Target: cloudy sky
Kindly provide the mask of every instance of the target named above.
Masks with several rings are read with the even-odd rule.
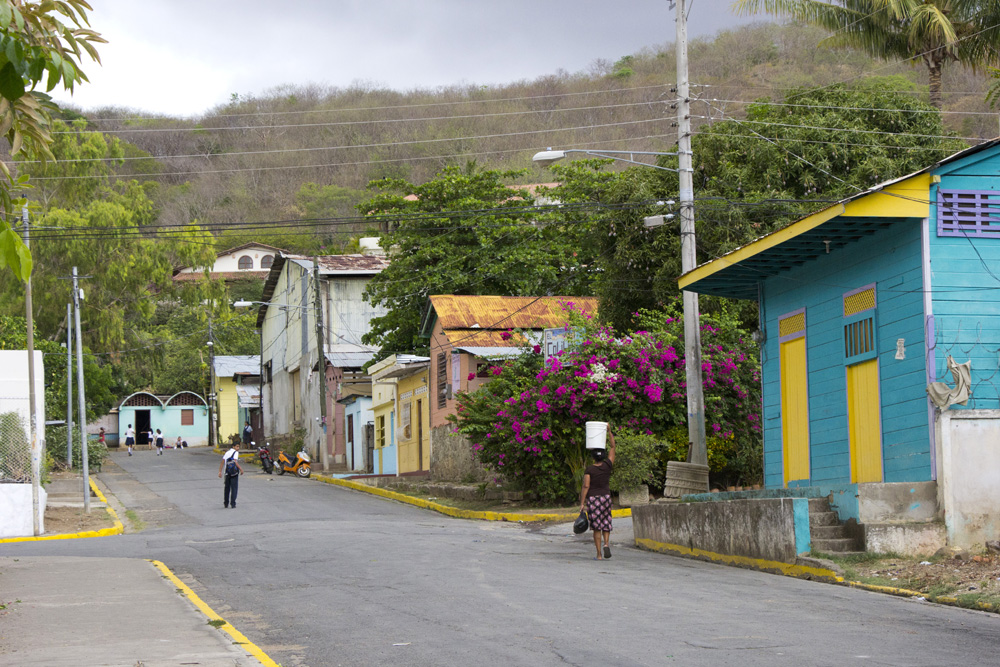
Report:
[[[585,70],[598,58],[613,60],[645,48],[675,41],[674,13],[667,0],[507,0],[500,2],[465,0],[92,0],[91,25],[110,42],[99,46],[103,67],[87,61],[84,68],[91,82],[76,89],[71,102],[84,109],[110,105],[177,116],[197,116],[230,99],[231,94],[254,95],[285,84],[315,84],[342,87],[363,81],[402,90],[464,84],[488,85],[533,78],[563,69],[571,73]],[[730,0],[689,0],[689,31],[692,36],[709,35],[750,20],[733,15]],[[54,95],[61,102],[71,101],[66,93]]]

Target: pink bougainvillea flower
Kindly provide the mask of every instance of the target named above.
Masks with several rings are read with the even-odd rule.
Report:
[[[503,331],[502,333],[501,331],[501,336],[502,340],[506,341],[511,339],[512,335],[513,334],[509,331]]]
[[[536,355],[541,353],[541,346],[537,344],[533,346],[533,351]]]
[[[497,376],[501,375],[502,371],[502,367],[498,366],[491,366],[489,370],[490,374],[493,376]]]
[[[475,372],[470,372],[468,375],[467,379],[468,381],[472,381],[474,380],[476,376]]]

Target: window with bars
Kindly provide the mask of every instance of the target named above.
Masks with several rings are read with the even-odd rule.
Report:
[[[843,300],[843,321],[845,364],[850,365],[877,357],[876,314],[876,295],[874,286],[870,286],[845,294]]]
[[[938,236],[970,236],[992,238],[1000,238],[1000,192],[992,191],[952,190],[939,189],[937,195],[937,206]]]

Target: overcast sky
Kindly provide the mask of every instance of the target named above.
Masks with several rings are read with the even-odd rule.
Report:
[[[598,58],[614,60],[645,48],[674,42],[674,12],[665,0],[411,0],[92,0],[91,25],[110,42],[99,46],[103,67],[85,60],[84,69],[91,81],[77,88],[71,102],[85,109],[108,105],[177,116],[197,116],[230,99],[231,94],[257,95],[284,84],[314,84],[343,87],[362,81],[404,90],[463,84],[499,84],[537,77],[563,69],[571,73],[587,69]],[[692,37],[708,35],[751,20],[733,15],[732,0],[689,0],[689,32]],[[70,101],[67,94],[54,91],[57,101]]]

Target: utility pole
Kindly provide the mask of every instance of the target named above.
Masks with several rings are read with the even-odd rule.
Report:
[[[318,258],[313,256],[313,265],[315,300],[316,336],[319,374],[320,410],[320,418],[322,434],[320,447],[322,464],[324,472],[329,469],[329,454],[327,450],[326,374],[326,368],[325,349],[323,333],[322,307],[320,291],[320,282]]]
[[[210,392],[208,404],[209,412],[209,447],[214,449],[217,445],[216,438],[215,419],[216,417],[214,408],[215,398],[214,350],[212,323],[211,315],[209,315],[208,346],[209,352]]]
[[[67,378],[66,382],[67,390],[67,410],[66,414],[67,430],[67,465],[71,470],[73,466],[72,446],[73,432],[73,424],[72,391],[73,383],[72,374],[73,370],[72,366],[73,344],[72,337],[74,328],[73,326],[72,303],[67,303],[67,338],[66,342],[67,354]]]
[[[84,510],[86,514],[90,514],[90,497],[89,474],[88,447],[86,429],[86,411],[82,343],[82,332],[80,322],[80,303],[81,293],[78,283],[78,271],[75,265],[72,270],[73,292],[73,301],[75,316],[75,321],[77,356],[78,414],[80,421],[80,436],[83,478],[83,488]]]
[[[686,10],[686,0],[676,0],[677,121],[678,131],[679,189],[682,260],[682,272],[686,273],[696,268],[695,231],[690,109],[688,69]],[[703,388],[698,293],[685,290],[683,294],[688,432],[690,446],[689,463],[708,466]]]
[[[32,512],[33,532],[34,536],[38,536],[42,533],[39,518],[39,501],[41,450],[37,432],[37,420],[35,386],[33,313],[31,277],[30,273],[26,285],[26,310],[28,366],[30,444],[32,491]],[[23,239],[25,246],[30,249],[29,222],[27,206],[23,206],[22,211]]]

